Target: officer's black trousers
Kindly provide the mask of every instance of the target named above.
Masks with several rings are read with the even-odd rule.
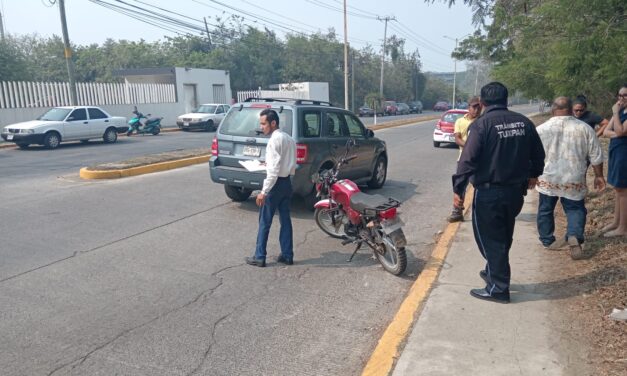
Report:
[[[485,269],[488,281],[486,291],[490,293],[508,293],[511,275],[509,261],[509,251],[512,244],[516,216],[520,213],[524,200],[524,195],[526,187],[517,186],[504,186],[476,187],[473,200],[473,216],[472,220],[475,239],[482,255],[487,261]]]

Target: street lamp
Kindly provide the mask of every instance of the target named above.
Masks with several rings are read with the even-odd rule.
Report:
[[[455,108],[456,102],[456,66],[457,60],[455,57],[454,62],[454,75],[453,90],[452,107]],[[455,43],[455,50],[457,49],[458,41],[458,39],[465,38],[465,37],[470,35],[471,34],[467,34],[459,38],[454,38],[444,35],[443,37],[454,41]]]

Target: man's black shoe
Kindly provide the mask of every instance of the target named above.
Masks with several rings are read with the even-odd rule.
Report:
[[[282,263],[286,265],[293,265],[293,259],[288,259],[284,257],[282,256],[284,255],[279,255],[276,260],[278,263]]]
[[[489,282],[486,271],[485,270],[481,270],[479,273],[479,276],[487,283],[485,284],[489,284]]]
[[[261,267],[265,267],[266,265],[265,259],[258,259],[254,257],[247,257],[246,256],[245,261],[248,265],[251,265]]]
[[[492,294],[488,293],[485,289],[470,289],[470,295],[476,298],[493,302],[505,304],[509,303],[510,301],[509,293],[496,293]]]

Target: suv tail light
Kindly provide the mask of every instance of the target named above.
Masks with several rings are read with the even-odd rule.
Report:
[[[212,140],[211,151],[211,155],[214,156],[218,156],[218,142],[217,137],[214,137],[213,142]]]
[[[308,148],[306,144],[297,144],[296,147],[296,163],[299,164],[305,163],[306,160],[308,155]]]
[[[436,129],[441,130],[440,122],[439,119],[436,123]]]

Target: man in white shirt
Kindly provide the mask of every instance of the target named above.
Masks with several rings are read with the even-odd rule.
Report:
[[[556,240],[554,233],[554,209],[559,198],[567,218],[566,239],[569,247],[572,259],[580,259],[584,257],[581,245],[584,241],[584,233],[587,211],[585,207],[585,197],[587,192],[586,173],[589,159],[595,173],[594,186],[596,190],[603,190],[606,184],[603,175],[603,153],[594,130],[584,122],[577,119],[573,116],[573,108],[572,101],[565,97],[557,97],[553,103],[552,108],[552,118],[536,128],[546,152],[544,172],[538,179],[536,189],[539,193],[539,204],[537,216],[537,226],[540,240],[547,249],[557,250],[565,247],[566,243],[562,240]]]
[[[270,229],[275,211],[279,210],[280,228],[279,239],[281,254],[276,261],[287,265],[293,265],[293,235],[290,214],[290,203],[292,195],[292,187],[290,177],[295,174],[296,162],[296,145],[293,139],[287,134],[279,129],[279,118],[277,113],[270,109],[265,109],[260,114],[260,127],[264,135],[270,135],[266,150],[265,160],[267,176],[264,180],[262,189],[256,198],[256,203],[260,207],[259,220],[259,228],[257,237],[255,255],[245,259],[247,264],[264,268],[266,264],[266,248]]]

